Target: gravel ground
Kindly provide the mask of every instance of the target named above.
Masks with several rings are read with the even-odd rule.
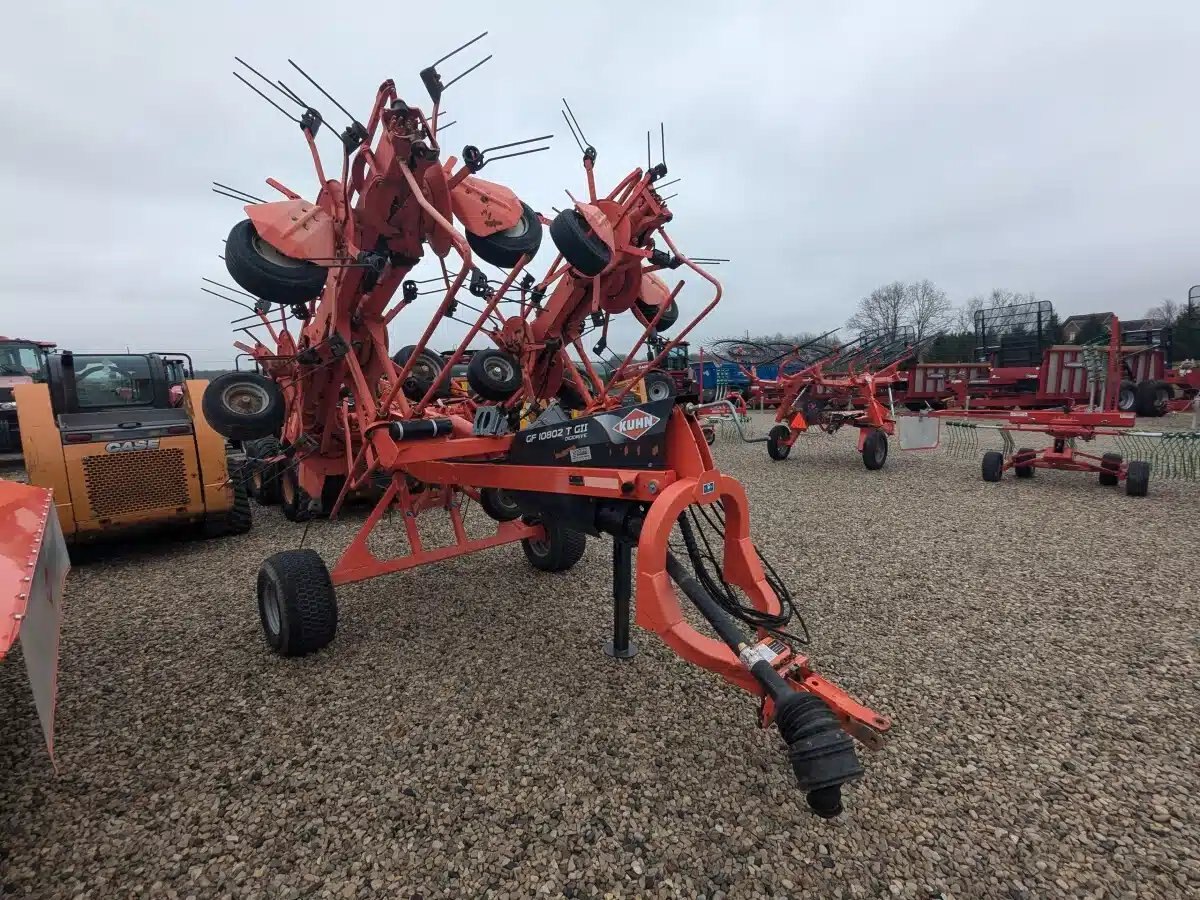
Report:
[[[1152,481],[1150,499],[1131,499],[1080,474],[1039,472],[1034,480],[983,484],[977,466],[942,453],[894,453],[883,472],[865,471],[848,435],[807,437],[786,462],[771,463],[762,445],[718,444],[720,462],[749,486],[757,537],[794,589],[814,637],[812,656],[822,672],[897,721],[888,748],[866,758],[867,777],[848,792],[848,814],[833,824],[812,818],[794,785],[777,734],[754,729],[755,702],[634,630],[642,653],[622,664],[600,653],[609,625],[607,551],[598,541],[572,574],[534,574],[515,546],[342,589],[340,634],[330,650],[297,662],[268,655],[253,607],[253,576],[263,556],[299,541],[302,529],[260,509],[252,534],[222,541],[115,548],[75,568],[67,585],[56,776],[42,750],[22,665],[12,660],[0,673],[0,895],[44,897],[733,897],[1180,897],[1200,889],[1200,702],[1194,521],[1200,485]],[[314,523],[307,540],[331,560],[355,522]]]

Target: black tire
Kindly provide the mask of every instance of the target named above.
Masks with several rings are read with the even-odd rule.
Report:
[[[252,529],[252,513],[247,485],[247,479],[241,465],[231,458],[227,458],[227,466],[233,492],[233,505],[225,511],[206,515],[204,522],[204,532],[206,537],[212,538],[246,533]]]
[[[982,477],[985,482],[999,482],[1002,478],[1004,462],[1004,455],[999,451],[988,451],[983,455],[982,466]]]
[[[703,426],[702,431],[707,445],[711,446],[715,443],[716,435],[715,427],[710,425],[708,426]]]
[[[1136,393],[1134,381],[1126,380],[1121,380],[1119,387],[1117,406],[1118,410],[1122,412],[1134,412],[1136,408]]]
[[[1123,455],[1116,453],[1106,453],[1102,455],[1101,462],[1102,471],[1099,474],[1099,483],[1104,486],[1116,486],[1119,482],[1119,478],[1118,474],[1123,460]]]
[[[403,392],[408,399],[418,401],[423,398],[443,370],[445,361],[442,357],[425,347],[415,362],[402,388]],[[402,348],[391,358],[398,367],[403,367],[416,349],[415,345],[409,345]],[[449,390],[448,380],[442,386],[443,390],[438,393]]]
[[[499,349],[484,349],[473,354],[467,368],[467,381],[472,390],[483,399],[491,401],[503,401],[509,399],[523,384],[522,371],[518,360],[511,354]]]
[[[1135,390],[1135,411],[1138,416],[1147,417],[1160,417],[1166,413],[1171,394],[1170,388],[1165,383],[1155,380],[1147,380],[1137,383]]]
[[[484,236],[466,232],[467,240],[473,252],[486,262],[492,265],[503,268],[511,268],[519,264],[523,256],[527,256],[531,260],[538,253],[543,233],[543,227],[537,213],[522,201],[522,216],[519,222],[509,229]]]
[[[289,466],[280,474],[281,492],[281,507],[285,517],[291,522],[308,522],[312,517],[311,500],[308,494],[300,487],[297,474],[294,467]]]
[[[570,411],[579,411],[584,409],[586,405],[582,396],[572,382],[564,378],[557,393],[557,397],[560,405],[563,409]]]
[[[1150,476],[1150,466],[1148,462],[1140,460],[1135,460],[1128,463],[1126,471],[1126,492],[1129,497],[1143,497],[1147,495]]]
[[[258,374],[247,372],[229,372],[214,378],[205,389],[202,400],[202,414],[211,427],[219,434],[231,440],[246,441],[265,438],[278,434],[283,424],[286,408],[282,392],[274,380]]]
[[[563,256],[567,263],[583,275],[590,277],[600,274],[611,260],[612,251],[598,236],[591,232],[586,220],[579,211],[573,208],[564,210],[555,217],[550,226],[550,236],[557,249]]]
[[[572,568],[583,556],[586,546],[586,534],[573,530],[552,521],[541,521],[546,537],[542,539],[524,538],[521,545],[532,567],[547,572],[561,572]]]
[[[485,514],[497,522],[506,522],[515,520],[521,516],[521,509],[506,490],[498,488],[483,488],[480,492],[480,504]]]
[[[267,301],[283,305],[305,304],[319,295],[325,286],[328,269],[308,261],[291,258],[279,252],[260,237],[249,218],[235,224],[227,239],[224,254],[227,269],[231,277],[246,291]]]
[[[327,475],[322,485],[320,501],[320,508],[322,516],[329,516],[346,482],[346,477],[342,475]]]
[[[264,561],[258,573],[257,591],[260,620],[266,642],[276,654],[288,657],[303,656],[326,647],[336,635],[338,612],[336,596],[327,568],[319,555],[312,548],[276,553]]]
[[[657,332],[665,332],[675,325],[679,317],[679,310],[675,300],[671,300],[658,323],[655,327]],[[659,311],[657,307],[648,305],[639,300],[635,302],[639,311],[648,322],[652,321]]]
[[[287,462],[264,463],[263,460],[280,455],[282,450],[279,440],[273,437],[269,437],[253,442],[247,449],[252,458],[250,463],[253,467],[250,477],[250,495],[259,504],[265,506],[279,505],[281,499],[281,473]]]
[[[885,464],[888,454],[888,442],[886,433],[879,429],[872,428],[866,435],[861,453],[863,464],[869,470],[873,471],[881,469]]]
[[[781,461],[786,460],[791,451],[791,444],[782,443],[790,437],[791,431],[788,425],[778,424],[771,429],[768,435],[767,444],[768,455],[772,460]]]
[[[657,402],[676,398],[676,385],[669,375],[658,371],[651,371],[645,375],[643,381],[647,402]]]
[[[1015,475],[1019,478],[1029,478],[1035,476],[1035,466],[1021,463],[1027,458],[1031,459],[1036,456],[1036,451],[1031,448],[1024,447],[1017,450],[1014,459],[1014,464],[1013,468]]]

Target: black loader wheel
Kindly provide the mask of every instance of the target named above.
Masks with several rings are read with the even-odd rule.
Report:
[[[581,213],[573,208],[564,210],[555,217],[550,226],[551,239],[568,264],[585,276],[591,277],[600,274],[611,260],[612,251],[598,236],[593,233]]]
[[[226,511],[206,514],[203,527],[205,537],[212,538],[246,533],[252,529],[252,514],[246,474],[236,460],[227,456],[227,467],[233,494],[233,503]]]
[[[1017,450],[1014,456],[1014,464],[1013,468],[1017,477],[1022,478],[1029,478],[1034,476],[1035,472],[1035,467],[1029,463],[1036,457],[1036,452],[1033,448],[1024,447]]]
[[[652,402],[674,399],[676,395],[676,385],[669,375],[658,371],[651,371],[646,374],[643,380],[647,401]]]
[[[988,451],[983,455],[982,466],[982,477],[985,482],[1000,482],[1003,473],[1004,455],[999,451]]]
[[[1119,387],[1117,405],[1119,411],[1126,412],[1134,412],[1136,408],[1136,393],[1134,381],[1126,380],[1121,380]]]
[[[284,255],[260,237],[250,219],[235,224],[227,239],[224,254],[227,269],[231,277],[246,291],[267,301],[283,305],[306,304],[321,293],[327,277],[327,269],[305,260],[297,259]]]
[[[1168,404],[1172,396],[1170,387],[1163,382],[1155,380],[1147,380],[1137,383],[1135,390],[1135,411],[1138,416],[1147,417],[1161,417],[1167,412]]]
[[[1129,497],[1143,497],[1147,495],[1150,475],[1150,466],[1148,462],[1140,460],[1135,460],[1128,463],[1126,471],[1126,492]]]
[[[771,459],[777,461],[784,461],[790,453],[791,445],[786,443],[792,433],[788,425],[778,424],[772,428],[768,434],[767,445],[768,454]]]
[[[414,363],[403,385],[403,393],[409,400],[420,401],[442,372],[444,361],[439,355],[425,348]],[[402,368],[416,349],[415,345],[409,345],[402,348],[391,358],[397,366]],[[448,384],[444,384],[442,389],[448,389]]]
[[[586,535],[552,521],[540,521],[546,536],[539,538],[526,538],[522,540],[522,546],[526,556],[532,566],[537,569],[548,572],[561,572],[572,568],[583,556],[586,546]]]
[[[485,400],[494,401],[503,401],[508,399],[521,388],[523,382],[521,369],[518,360],[512,355],[500,349],[484,349],[473,354],[468,365],[466,377],[469,385],[473,391]]]
[[[506,490],[499,488],[483,488],[480,492],[480,504],[486,515],[498,522],[505,522],[512,521],[520,517],[521,513],[520,508]]]
[[[864,466],[869,470],[879,470],[884,466],[888,453],[888,442],[886,433],[880,429],[871,429],[866,435],[861,453]]]
[[[679,310],[675,300],[671,300],[655,328],[659,332],[665,332],[675,325],[679,317]],[[647,322],[651,322],[658,313],[658,308],[644,303],[638,299],[635,305]]]
[[[274,381],[259,374],[247,372],[229,372],[214,378],[205,389],[201,405],[204,418],[215,431],[228,439],[242,441],[261,439],[277,434],[281,429],[285,415],[285,402],[282,392]]]
[[[466,237],[472,251],[487,263],[502,268],[511,268],[517,265],[525,255],[531,260],[538,252],[543,234],[543,228],[537,213],[522,201],[522,217],[513,227],[485,236],[476,235],[468,231]]]
[[[297,474],[294,467],[288,466],[281,474],[279,480],[281,484],[281,506],[285,517],[291,522],[305,522],[312,518],[311,500],[308,494],[300,487]]]
[[[280,455],[282,450],[279,440],[273,437],[268,437],[254,442],[246,448],[251,456],[250,495],[259,504],[265,506],[279,505],[281,498],[281,472],[287,466],[286,462],[265,463],[264,460]]]
[[[312,549],[282,551],[267,558],[260,567],[257,583],[258,609],[265,639],[273,651],[282,656],[302,656],[324,648],[333,640],[336,632],[338,613],[336,597],[327,568],[319,555]]]
[[[1102,470],[1099,474],[1099,483],[1104,486],[1116,486],[1119,482],[1118,474],[1123,461],[1123,456],[1118,453],[1104,453],[1101,459],[1101,466]]]

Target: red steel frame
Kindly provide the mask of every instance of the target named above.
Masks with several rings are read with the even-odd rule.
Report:
[[[330,572],[334,584],[351,583],[542,534],[539,524],[501,523],[489,538],[471,540],[463,527],[458,503],[485,487],[641,502],[649,509],[637,543],[637,623],[658,633],[678,654],[758,696],[765,691],[732,649],[686,623],[666,569],[669,536],[679,515],[691,504],[723,503],[726,523],[724,574],[760,611],[781,611],[749,537],[749,509],[742,485],[716,468],[696,417],[677,405],[669,416],[665,470],[514,465],[503,462],[515,435],[479,437],[471,432],[477,402],[470,397],[438,398],[439,382],[414,401],[401,390],[415,361],[451,310],[473,266],[472,248],[451,222],[456,217],[471,233],[487,235],[509,227],[520,218],[521,204],[509,190],[437,161],[438,100],[429,116],[401,101],[389,80],[378,90],[361,148],[346,154],[340,179],[326,178],[310,129],[304,131],[322,187],[314,204],[269,178],[287,200],[245,207],[261,238],[285,255],[324,264],[337,260],[298,337],[264,313],[260,316],[274,346],[240,344],[282,388],[288,403],[283,438],[294,450],[300,486],[311,495],[319,494],[327,475],[347,476],[333,511],[380,472],[391,475],[390,485]],[[605,387],[591,365],[580,341],[582,326],[591,314],[616,315],[631,310],[648,275],[683,265],[710,285],[713,297],[644,367],[656,367],[721,300],[721,284],[680,252],[664,228],[673,216],[652,186],[660,167],[633,170],[606,195],[596,193],[593,151],[589,147],[583,162],[589,192],[574,207],[611,252],[611,261],[594,278],[581,275],[559,254],[537,284],[515,283],[528,258],[512,267],[443,368],[442,383],[476,336],[483,334],[520,361],[524,385],[502,406],[506,409],[540,408],[569,378],[591,412],[616,408],[634,385],[625,376],[641,367],[635,356],[684,282],[670,291],[640,337]],[[392,297],[421,256],[425,242],[439,258],[446,292],[403,367],[391,362],[386,327],[412,300],[392,305]],[[776,666],[790,686],[822,697],[850,732],[874,749],[890,723],[812,672],[803,657],[784,656]],[[402,514],[412,545],[408,555],[380,560],[367,547],[369,535],[393,507]],[[433,507],[448,511],[456,539],[449,547],[425,548],[416,532],[415,517]],[[398,440],[392,424],[448,420],[449,433],[425,440]],[[373,283],[355,261],[380,244],[387,247],[387,263]],[[520,312],[505,317],[498,305],[515,297]],[[569,350],[575,349],[586,375],[573,366]],[[457,267],[446,265],[451,249],[459,259]],[[437,488],[413,491],[412,481]],[[300,363],[301,350],[317,362]]]

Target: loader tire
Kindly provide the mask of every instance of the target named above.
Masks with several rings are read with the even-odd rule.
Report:
[[[225,511],[206,515],[203,527],[205,537],[212,538],[246,533],[252,528],[252,514],[246,478],[242,467],[230,457],[227,461],[228,472],[234,496],[232,506]]]
[[[321,557],[312,549],[282,551],[267,558],[260,568],[257,581],[257,592],[260,620],[266,642],[275,653],[289,657],[302,656],[324,648],[332,641],[336,633],[338,614],[336,595],[327,569]]]
[[[561,572],[571,569],[582,557],[586,548],[586,534],[563,526],[553,521],[540,521],[546,535],[542,538],[526,538],[522,540],[522,546],[526,556],[532,566],[537,569],[548,572]]]

